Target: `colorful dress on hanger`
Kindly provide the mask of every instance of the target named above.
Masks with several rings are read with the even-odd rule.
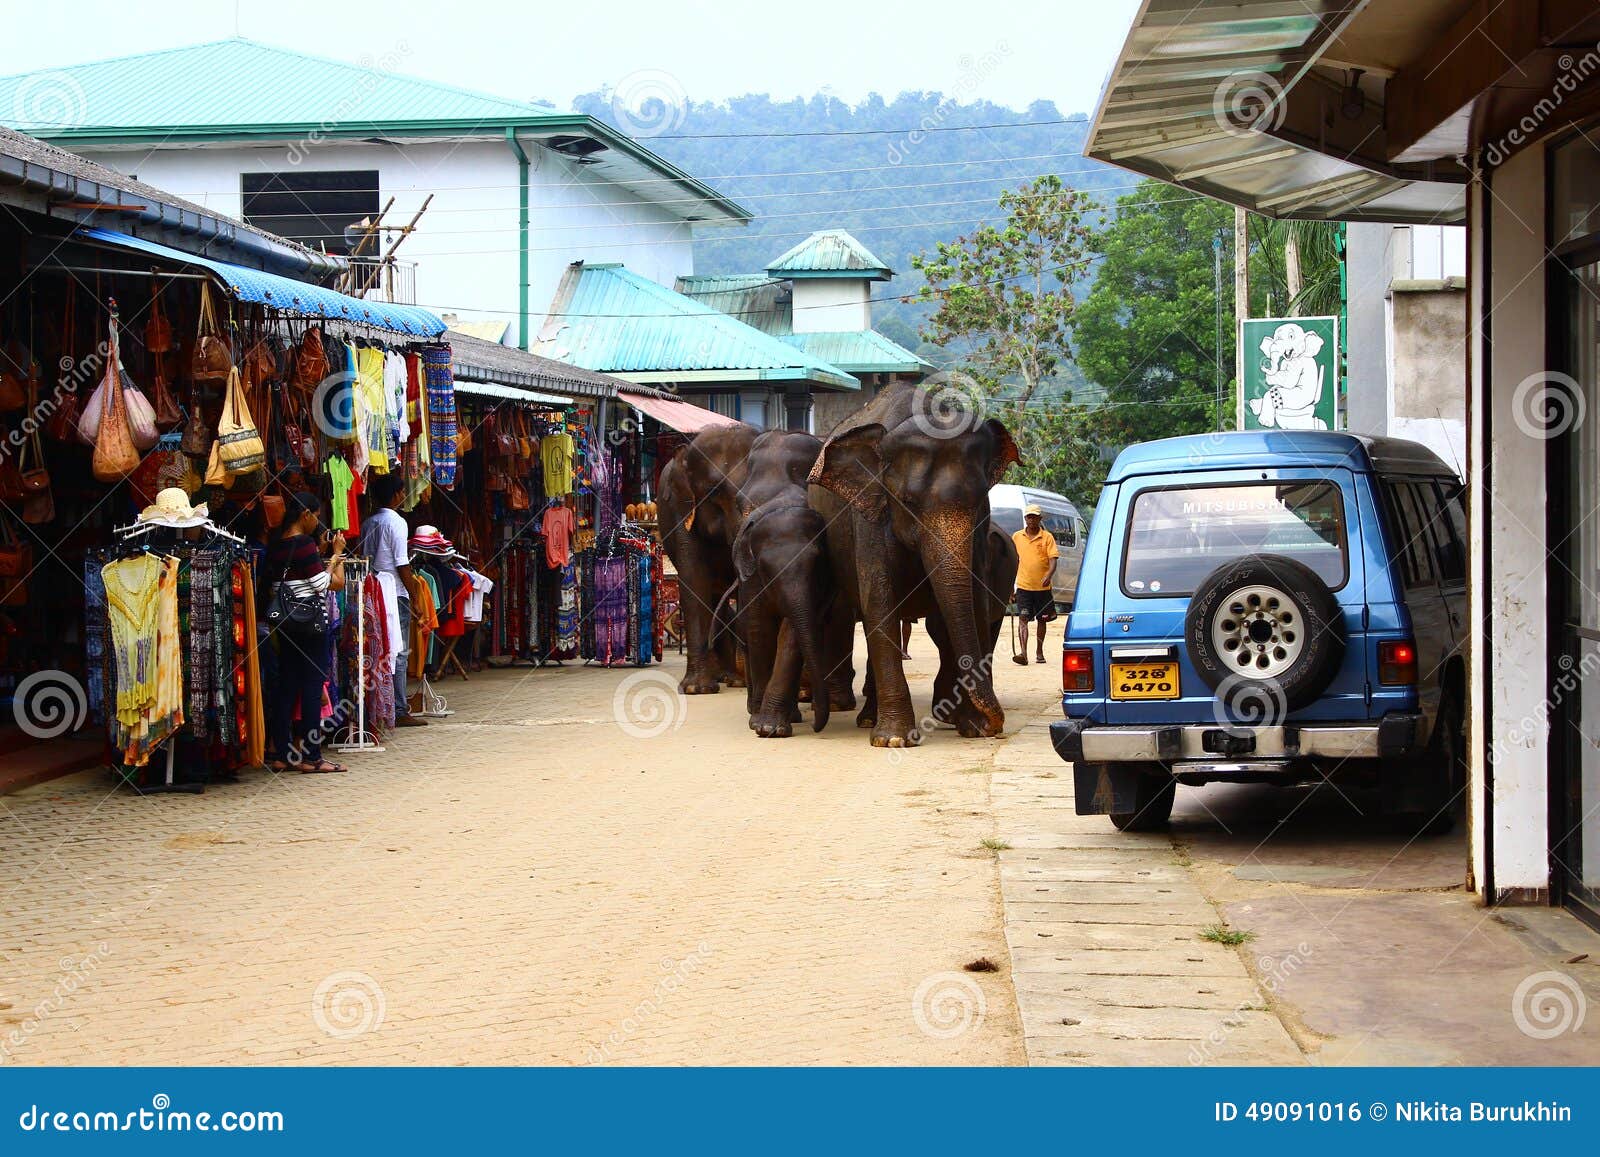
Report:
[[[626,560],[620,556],[596,560],[595,565],[595,660],[609,666],[625,661],[627,649],[626,633],[628,618]]]
[[[457,415],[449,346],[433,346],[424,350],[422,356],[424,383],[427,395],[433,483],[445,489],[454,489],[457,471]]]

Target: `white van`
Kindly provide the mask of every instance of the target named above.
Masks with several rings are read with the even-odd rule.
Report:
[[[998,528],[1009,534],[1023,528],[1023,511],[1027,505],[1036,504],[1043,510],[1042,527],[1055,538],[1061,556],[1053,581],[1053,597],[1058,608],[1064,611],[1070,610],[1074,602],[1083,555],[1087,528],[1077,509],[1071,501],[1059,493],[1011,484],[998,484],[990,489],[991,519]]]

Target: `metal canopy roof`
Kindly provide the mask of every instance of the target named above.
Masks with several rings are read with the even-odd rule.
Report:
[[[95,227],[83,227],[74,235],[120,248],[151,254],[179,264],[198,265],[212,271],[238,300],[267,305],[278,310],[307,317],[346,322],[378,328],[405,335],[432,338],[444,332],[444,322],[429,311],[420,307],[362,300],[316,285],[202,256],[187,253],[134,236]]]
[[[1362,60],[1323,61],[1324,54],[1369,6],[1364,0],[1144,0],[1105,87],[1084,152],[1088,156],[1273,217],[1451,224],[1464,219],[1466,173],[1452,160],[1409,165],[1390,162],[1383,151],[1382,73],[1360,82],[1361,100],[1346,102],[1349,68],[1363,68]],[[1373,7],[1391,7],[1401,0],[1373,0]]]
[[[454,384],[455,393],[521,403],[551,405],[565,407],[573,404],[573,398],[491,383],[456,380]]]

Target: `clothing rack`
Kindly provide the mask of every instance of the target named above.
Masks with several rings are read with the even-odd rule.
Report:
[[[353,584],[357,594],[352,600],[357,618],[357,700],[356,722],[353,729],[346,727],[346,742],[333,744],[334,749],[342,754],[366,752],[381,753],[386,749],[366,726],[367,677],[365,600],[361,595],[366,578],[372,573],[370,561],[358,556],[345,556],[345,590],[350,590]]]
[[[163,739],[159,746],[165,749],[165,767],[161,782],[143,785],[129,780],[128,785],[137,793],[143,795],[175,793],[182,794],[204,794],[205,783],[175,783],[176,739],[181,732],[190,726],[186,723]],[[178,536],[189,530],[203,530],[208,534],[243,546],[245,542],[243,538],[215,525],[209,518],[190,526],[178,527],[154,521],[137,521],[129,525],[113,528],[113,534],[119,544],[126,544],[156,531],[166,531]],[[192,549],[203,544],[180,539],[170,549]],[[115,693],[108,688],[108,694]]]

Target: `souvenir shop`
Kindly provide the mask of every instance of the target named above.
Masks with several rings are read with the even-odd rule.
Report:
[[[448,503],[432,503],[432,519],[466,560],[478,559],[495,591],[469,649],[470,665],[647,665],[660,661],[665,641],[660,601],[664,556],[656,536],[651,472],[640,485],[644,439],[605,420],[616,409],[607,397],[568,397],[496,383],[456,380],[456,395],[463,432],[457,484]]]
[[[260,573],[265,544],[283,521],[286,495],[308,490],[327,499],[333,529],[357,532],[359,494],[375,474],[398,474],[410,505],[455,484],[457,430],[449,346],[438,342],[444,324],[424,309],[359,301],[318,287],[93,228],[45,244],[26,234],[17,240],[14,291],[0,308],[0,499],[0,690],[12,696],[19,721],[44,716],[47,705],[26,702],[30,690],[68,703],[35,738],[102,732],[109,764],[140,790],[196,790],[263,761],[272,697],[255,642],[271,577]],[[385,721],[381,679],[360,676],[396,659],[384,627],[393,620],[393,582],[352,556],[349,582],[329,596],[324,726],[328,739],[373,744]]]

